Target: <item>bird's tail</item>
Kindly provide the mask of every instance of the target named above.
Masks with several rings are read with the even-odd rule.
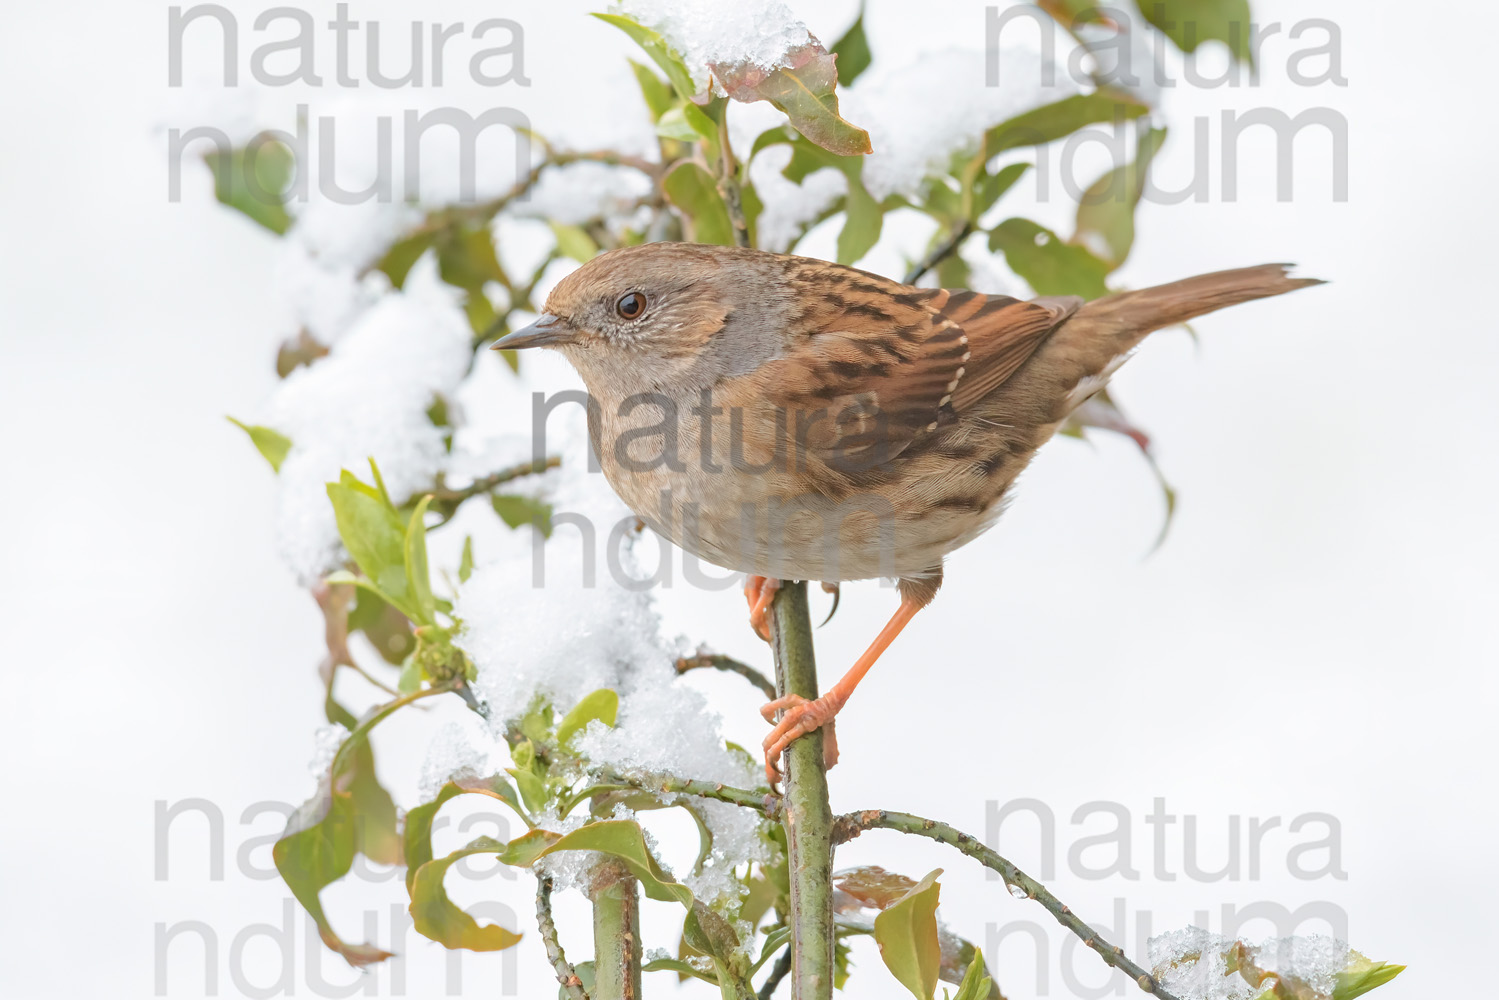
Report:
[[[1113,343],[1099,344],[1114,356],[1130,349],[1151,332],[1227,307],[1324,283],[1319,279],[1290,277],[1287,264],[1266,264],[1257,266],[1214,272],[1140,290],[1114,294],[1086,303],[1067,322],[1063,327],[1086,327],[1090,335]]]

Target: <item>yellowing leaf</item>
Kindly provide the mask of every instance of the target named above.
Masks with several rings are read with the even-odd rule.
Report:
[[[231,416],[226,419],[247,433],[253,445],[272,467],[277,473],[292,445],[290,439],[271,428],[258,425],[248,425]]]
[[[942,873],[939,869],[930,873],[898,900],[874,918],[874,935],[887,969],[919,1000],[932,1000],[939,977],[941,954],[936,917],[940,888],[935,878]]]
[[[521,935],[497,924],[481,925],[469,914],[454,904],[446,893],[443,881],[450,866],[461,858],[480,853],[502,853],[507,846],[491,838],[481,837],[444,858],[427,862],[420,867],[410,881],[411,902],[409,908],[415,928],[418,932],[450,949],[461,948],[479,952],[502,950],[520,942]]]

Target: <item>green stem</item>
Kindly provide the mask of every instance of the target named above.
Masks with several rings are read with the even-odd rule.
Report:
[[[595,958],[593,999],[598,1000],[638,1000],[641,995],[642,959],[638,883],[620,864],[606,862],[596,870],[592,891]]]
[[[843,843],[870,829],[887,829],[927,838],[952,847],[1000,874],[1007,885],[1020,888],[1028,898],[1035,899],[1065,927],[1098,953],[1105,963],[1128,974],[1140,989],[1169,1000],[1178,999],[1159,985],[1149,973],[1126,957],[1121,947],[1109,944],[1100,934],[1074,914],[1042,885],[976,838],[943,823],[910,814],[880,810],[869,810],[840,816],[833,822],[835,842]]]
[[[787,759],[783,819],[786,831],[790,882],[790,925],[792,933],[792,992],[794,1000],[830,1000],[834,977],[834,937],[832,903],[832,820],[824,762],[824,731],[819,729],[794,741],[785,755]],[[784,583],[771,607],[770,617],[778,692],[815,700],[818,694],[810,615],[805,581]]]

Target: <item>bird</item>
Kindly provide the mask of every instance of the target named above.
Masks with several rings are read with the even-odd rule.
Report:
[[[776,787],[781,755],[796,738],[830,724],[868,671],[917,613],[932,601],[942,583],[944,558],[994,525],[1020,472],[1073,411],[1099,392],[1147,334],[1216,310],[1322,283],[1290,274],[1291,265],[1271,264],[1221,271],[1092,299],[1056,295],[1024,300],[1004,295],[909,285],[855,267],[744,247],[656,241],[598,254],[555,284],[535,322],[496,341],[495,349],[551,348],[573,365],[587,389],[589,437],[607,481],[639,519],[692,556],[746,575],[752,626],[767,639],[766,611],[780,581],[895,579],[901,602],[888,623],[843,677],[815,700],[787,693],[761,710],[772,728],[763,743],[767,779]],[[824,743],[827,764],[838,759],[835,739]]]

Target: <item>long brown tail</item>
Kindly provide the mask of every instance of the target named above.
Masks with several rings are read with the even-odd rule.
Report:
[[[1049,429],[1105,384],[1108,377],[1145,336],[1157,329],[1177,324],[1222,308],[1322,283],[1316,279],[1289,277],[1286,264],[1269,264],[1206,274],[1150,288],[1107,296],[1084,304],[1060,323],[1021,369],[1005,385],[999,411],[989,415],[995,422]]]
[[[1230,306],[1324,283],[1321,279],[1292,277],[1287,273],[1292,264],[1267,264],[1205,274],[1141,290],[1115,294],[1086,303],[1062,327],[1087,326],[1091,336],[1114,340],[1107,347],[1112,356],[1131,348],[1151,332]]]

